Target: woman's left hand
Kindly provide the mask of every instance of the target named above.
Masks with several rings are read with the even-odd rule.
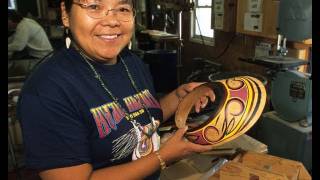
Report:
[[[177,96],[180,101],[190,92],[197,87],[205,83],[201,82],[190,82],[192,83],[183,84],[178,87],[175,91],[176,96]],[[195,110],[198,114],[199,113],[201,108],[203,108],[207,105],[208,101],[208,98],[210,98],[211,102],[214,102],[215,98],[215,93],[211,89],[203,95],[203,96],[199,98],[195,104]]]

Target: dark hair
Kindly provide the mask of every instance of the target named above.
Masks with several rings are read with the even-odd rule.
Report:
[[[70,12],[73,0],[62,0],[60,1],[65,3],[65,7],[67,12]]]
[[[67,12],[70,12],[73,1],[74,0],[62,0],[60,1],[65,3],[65,7]],[[132,4],[133,7],[135,7],[135,0],[128,0],[128,2]]]
[[[21,14],[14,10],[10,9],[8,9],[8,19],[16,23],[19,23],[23,18],[23,16]]]

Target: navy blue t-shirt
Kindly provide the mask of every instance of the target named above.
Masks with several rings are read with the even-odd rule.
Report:
[[[143,144],[138,144],[139,139],[145,139],[143,133],[138,136],[137,130],[129,120],[127,120],[125,111],[140,124],[143,129],[150,130],[151,122],[146,111],[141,104],[145,103],[158,125],[162,120],[162,112],[159,104],[155,97],[155,93],[150,73],[142,61],[136,56],[125,49],[120,54],[127,66],[139,90],[138,94],[131,83],[123,64],[119,61],[114,65],[107,65],[97,62],[91,62],[104,81],[108,89],[118,98],[121,105],[125,110],[121,109],[110,97],[103,88],[101,84],[95,77],[93,72],[80,54],[73,48],[68,49],[64,48],[42,62],[25,82],[18,104],[18,114],[21,124],[26,155],[27,166],[34,169],[42,170],[90,163],[96,169],[124,163],[148,154],[156,149],[156,140],[154,136]],[[149,178],[159,177],[159,171]]]

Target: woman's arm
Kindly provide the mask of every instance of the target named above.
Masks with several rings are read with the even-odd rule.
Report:
[[[160,166],[160,162],[156,155],[153,153],[149,155],[132,162],[120,165],[104,168],[97,170],[92,170],[92,165],[87,163],[80,165],[68,167],[52,169],[40,172],[40,177],[44,180],[94,180],[113,179],[122,180],[138,179],[142,179],[150,175],[157,170]]]
[[[193,82],[192,83],[184,84],[181,85],[176,89],[165,96],[161,99],[160,100],[160,105],[163,112],[163,121],[165,121],[173,115],[177,109],[178,106],[182,98],[185,96],[195,88],[199,86],[204,83]],[[208,91],[205,95],[205,96],[200,98],[195,105],[195,108],[196,112],[200,112],[200,108],[204,108],[206,105],[208,101],[208,96],[212,102],[215,100],[215,95],[213,91]]]
[[[26,26],[24,22],[20,22],[17,27],[15,32],[12,36],[11,42],[8,45],[8,52],[21,51],[25,48],[28,42],[28,41],[30,34],[30,28],[27,26]]]
[[[44,180],[93,180],[114,179],[121,180],[142,179],[150,175],[160,168],[160,161],[155,153],[151,153],[151,154],[134,161],[120,165],[104,168],[97,170],[93,171],[92,166],[88,163],[76,166],[61,168],[53,169],[40,172],[40,177]],[[208,145],[207,146],[195,144],[184,140],[184,135],[188,128],[182,128],[177,130],[173,136],[163,145],[159,151],[161,158],[166,164],[170,164],[172,162],[182,158],[192,153],[197,152],[202,152],[207,151],[212,149],[212,146]]]

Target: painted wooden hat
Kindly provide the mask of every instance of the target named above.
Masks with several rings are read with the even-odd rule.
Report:
[[[219,146],[238,137],[247,131],[256,123],[263,111],[266,101],[266,92],[265,87],[261,81],[256,78],[249,76],[241,76],[228,79],[220,80],[213,82],[206,83],[196,88],[186,96],[180,103],[175,115],[175,122],[177,127],[181,128],[185,127],[188,116],[192,108],[196,102],[204,93],[208,91],[208,88],[212,89],[215,93],[216,98],[215,99],[214,104],[216,108],[205,122],[196,127],[189,128],[185,136],[191,141],[198,144]]]

